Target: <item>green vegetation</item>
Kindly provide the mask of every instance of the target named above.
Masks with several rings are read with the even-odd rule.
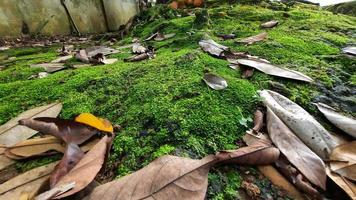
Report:
[[[139,169],[161,155],[168,154],[199,158],[223,149],[237,149],[236,142],[252,124],[251,120],[253,112],[259,104],[257,90],[269,87],[269,81],[277,81],[285,85],[290,93],[289,97],[315,115],[316,109],[310,104],[321,92],[320,87],[330,89],[341,80],[348,86],[355,86],[355,60],[340,55],[340,48],[356,41],[351,35],[355,34],[356,18],[344,15],[336,15],[313,6],[298,4],[291,7],[276,3],[264,3],[256,6],[250,5],[212,3],[207,9],[210,19],[207,25],[198,30],[194,27],[195,16],[188,13],[203,12],[198,9],[186,11],[172,11],[160,6],[149,10],[139,16],[140,22],[134,26],[132,33],[115,46],[129,44],[134,37],[145,38],[159,28],[165,33],[178,33],[175,37],[166,41],[147,43],[157,48],[155,59],[134,63],[125,63],[122,58],[129,57],[128,52],[109,56],[119,58],[119,62],[110,65],[89,67],[80,69],[67,69],[53,74],[43,79],[27,80],[30,76],[38,73],[41,69],[31,69],[29,64],[50,61],[56,57],[56,47],[46,48],[19,48],[0,52],[1,65],[6,66],[5,70],[0,71],[0,125],[21,112],[33,107],[56,101],[62,102],[64,106],[60,118],[71,118],[83,112],[90,112],[98,116],[107,118],[114,123],[122,125],[123,129],[115,138],[111,161],[120,161],[116,174],[120,177]],[[315,79],[318,84],[308,84],[272,77],[258,72],[249,80],[241,79],[240,73],[229,68],[226,61],[215,58],[201,51],[198,45],[199,40],[207,35],[236,51],[243,51],[267,59],[273,63],[305,73]],[[209,199],[235,199],[241,178],[235,168],[223,169],[217,167],[209,176]],[[233,40],[221,41],[215,35],[234,33],[240,38],[253,35],[264,31],[259,28],[260,23],[277,18],[281,22],[278,27],[268,30],[268,40],[248,46],[237,44]],[[227,89],[222,91],[216,91],[209,89],[201,79],[206,70],[226,78],[229,85]],[[32,167],[24,164],[24,170]],[[8,61],[8,57],[17,57]],[[46,162],[41,160],[35,163]]]

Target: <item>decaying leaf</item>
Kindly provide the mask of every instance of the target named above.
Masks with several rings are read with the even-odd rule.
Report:
[[[337,146],[337,142],[333,139],[329,132],[306,111],[301,107],[287,98],[275,92],[268,90],[264,90],[259,92],[260,95],[265,106],[270,108],[278,117],[280,119],[294,132],[299,139],[300,139],[312,150],[321,158],[327,160],[332,150]]]
[[[58,196],[74,188],[76,184],[74,183],[76,182],[72,182],[70,183],[56,187],[55,187],[50,190],[35,197],[35,200],[47,200],[51,199],[56,196]]]
[[[135,55],[131,57],[123,59],[125,60],[123,61],[130,62],[135,62],[145,60],[151,58],[151,55],[147,53],[142,53],[144,54]]]
[[[103,46],[92,46],[94,47],[89,47],[85,49],[86,52],[88,57],[92,57],[98,54],[103,54],[105,56],[112,54],[118,53],[119,51],[115,49],[109,47]]]
[[[162,41],[172,38],[177,34],[174,33],[164,35],[166,34],[164,34],[158,33],[154,39],[156,41]]]
[[[40,167],[36,168],[24,173],[19,175],[12,179],[0,185],[0,199],[18,199],[22,196],[21,195],[26,193],[29,194],[29,198],[31,199],[36,196],[43,184],[44,184],[48,181],[50,173],[52,172],[57,162]]]
[[[67,185],[68,183],[75,182],[76,184],[74,188],[69,191],[62,194],[56,196],[57,199],[69,196],[76,193],[83,189],[93,181],[96,175],[100,170],[105,160],[107,151],[110,147],[111,142],[113,137],[104,136],[79,162],[69,173],[62,177],[55,187],[58,187],[62,185]]]
[[[132,47],[132,52],[135,54],[142,54],[147,52],[149,50],[140,43],[134,43]]]
[[[254,116],[254,127],[252,128],[253,132],[258,133],[261,129],[263,127],[264,119],[264,115],[262,111],[258,109],[258,110],[255,111]]]
[[[236,36],[235,34],[219,34],[218,37],[224,40],[234,39]]]
[[[11,165],[15,163],[16,161],[7,157],[4,155],[0,155],[0,170],[2,170]]]
[[[240,68],[242,71],[241,77],[244,79],[247,79],[253,76],[254,72],[254,68],[242,66],[240,66]]]
[[[261,33],[257,35],[245,38],[238,41],[238,42],[242,43],[251,44],[261,41],[265,40],[267,37],[267,32],[262,32],[264,33]]]
[[[210,39],[208,40],[201,40],[199,43],[200,47],[206,52],[214,56],[220,57],[224,57],[224,53],[225,51],[229,51],[229,47],[224,46],[217,43],[214,40]]]
[[[116,199],[126,200],[127,199],[169,199],[173,200],[177,199],[204,199],[207,190],[208,180],[208,174],[210,167],[216,164],[225,162],[228,163],[230,159],[237,161],[242,158],[239,164],[245,164],[244,161],[250,165],[255,156],[262,158],[263,156],[261,149],[270,148],[262,145],[261,148],[242,148],[235,151],[231,154],[225,151],[221,154],[216,156],[212,155],[206,157],[200,160],[196,160],[173,156],[164,156],[157,159],[144,168],[134,173],[109,183],[100,186],[96,188],[85,198],[86,200],[93,199],[109,200]],[[262,155],[255,155],[258,150]]]
[[[86,51],[83,49],[82,50],[78,50],[80,51],[76,53],[75,58],[79,60],[84,63],[89,63],[89,61],[90,63],[89,58]]]
[[[356,138],[356,120],[349,117],[347,117],[337,112],[336,111],[336,110],[329,106],[322,103],[316,103],[318,104],[314,104],[318,107],[319,111],[323,113],[325,117],[337,127],[344,131],[355,138]]]
[[[68,144],[72,143],[77,144],[81,144],[86,141],[93,136],[98,133],[98,130],[87,126],[84,124],[69,120],[55,118],[45,117],[39,117],[41,118],[28,119],[24,119],[19,121],[20,124],[41,132],[42,133],[55,136],[55,137],[59,138]]]
[[[70,55],[63,56],[56,59],[50,62],[53,63],[63,63],[67,61],[68,61],[68,60],[73,58],[73,55],[70,54]]]
[[[79,148],[77,144],[72,143],[68,143],[64,155],[61,160],[55,168],[53,172],[50,177],[50,187],[53,188],[58,182],[64,176],[72,169],[74,168],[79,161],[83,158],[84,154],[84,152]]]
[[[12,154],[26,158],[37,155],[39,155],[52,150],[59,152],[64,152],[65,149],[62,145],[60,140],[54,137],[46,137],[44,138],[39,138],[31,139],[18,143],[15,145],[8,148],[7,151],[8,151]]]
[[[81,114],[75,118],[75,121],[80,123],[88,125],[102,131],[111,133],[114,131],[113,128],[112,124],[108,120],[97,117],[89,113],[83,113]]]
[[[326,166],[326,172],[329,178],[341,188],[345,191],[348,196],[353,200],[356,199],[356,184],[335,173],[332,172],[328,166]]]
[[[207,85],[211,88],[215,90],[221,90],[225,89],[228,85],[226,80],[216,75],[210,73],[206,73],[203,79]]]
[[[228,61],[233,64],[243,65],[246,66],[251,67],[270,75],[286,78],[303,81],[308,82],[313,82],[313,79],[299,72],[292,70],[275,66],[266,62],[254,59],[239,59],[235,60],[233,59],[229,59]]]
[[[58,71],[59,71],[66,68],[67,67],[60,63],[41,63],[43,64],[39,64],[31,65],[32,68],[43,68],[46,72],[51,73]]]
[[[261,28],[272,28],[278,25],[279,22],[277,20],[273,20],[271,21],[266,22],[262,24],[261,23]]]
[[[266,177],[275,185],[281,188],[287,192],[288,197],[289,197],[296,200],[304,200],[306,199],[303,194],[302,194],[296,189],[294,185],[293,185],[281,174],[271,165],[265,165],[263,166],[257,166],[258,170]]]
[[[271,139],[281,152],[285,155],[289,162],[293,164],[310,182],[324,190],[326,189],[326,179],[325,166],[323,161],[301,141],[273,112],[270,108],[267,108],[267,126],[269,135]]]
[[[343,53],[351,55],[356,56],[356,47],[354,46],[348,46],[350,47],[346,47],[342,49]]]
[[[337,173],[342,176],[353,181],[356,181],[356,141],[353,141],[336,147],[332,152],[330,156],[330,160],[331,160],[330,164],[330,168],[333,172]]]
[[[55,103],[35,108],[24,112],[19,115],[15,118],[12,119],[0,127],[0,145],[8,146],[8,147],[25,140],[31,137],[37,133],[37,131],[31,129],[23,126],[19,125],[18,121],[24,119],[40,117],[57,117],[62,108],[62,104],[58,103]]]
[[[305,178],[298,170],[291,165],[285,157],[281,156],[275,163],[278,168],[285,177],[291,182],[301,191],[305,193],[313,199],[321,199],[320,194],[317,189],[314,188]]]

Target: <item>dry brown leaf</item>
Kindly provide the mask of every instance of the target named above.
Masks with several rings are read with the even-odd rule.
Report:
[[[0,155],[0,170],[2,170],[11,165],[15,163],[16,161],[7,157],[4,155]]]
[[[252,129],[255,133],[259,132],[263,126],[264,122],[264,115],[262,111],[260,110],[256,110],[254,114],[254,127]]]
[[[55,186],[56,187],[67,184],[72,182],[76,183],[75,187],[69,191],[57,196],[56,197],[57,199],[69,196],[78,192],[83,189],[93,181],[96,175],[100,170],[105,160],[107,151],[110,147],[112,137],[105,136],[90,150],[70,172],[63,176]]]
[[[94,47],[89,47],[85,49],[86,53],[89,58],[94,56],[98,54],[103,54],[105,56],[112,54],[118,53],[119,51],[115,49],[109,47],[103,46],[92,46]]]
[[[262,24],[261,23],[261,28],[272,28],[278,25],[279,22],[277,20],[273,20],[271,21],[266,22]]]
[[[39,64],[35,64],[30,66],[33,68],[43,68],[46,72],[51,73],[58,71],[59,71],[66,68],[67,67],[63,65],[65,64],[59,63],[43,63]]]
[[[356,120],[349,117],[347,117],[337,112],[336,111],[336,110],[329,106],[322,103],[319,103],[315,104],[319,110],[319,111],[323,113],[325,117],[337,127],[344,131],[355,138],[356,138]]]
[[[208,40],[201,40],[199,43],[200,47],[206,52],[214,56],[220,57],[225,57],[224,54],[227,51],[229,51],[229,48],[225,46],[221,45],[210,39]]]
[[[56,59],[50,62],[53,63],[63,63],[73,58],[73,55],[65,55],[67,56],[63,56]]]
[[[21,195],[25,193],[29,194],[30,199],[31,199],[35,196],[36,196],[43,184],[47,183],[50,174],[53,170],[57,162],[56,162],[44,166],[33,169],[18,176],[0,185],[0,199],[18,199],[22,196]]]
[[[356,186],[353,182],[348,180],[337,174],[332,172],[328,166],[326,166],[326,172],[329,178],[341,188],[346,192],[346,193],[352,200],[356,199]]]
[[[164,156],[157,159],[144,168],[134,173],[109,183],[100,186],[94,189],[92,193],[88,195],[85,199],[97,199],[106,200],[119,199],[123,200],[130,199],[169,199],[173,200],[177,199],[204,199],[206,193],[208,182],[208,174],[210,167],[216,164],[224,162],[227,163],[229,159],[236,160],[240,158],[248,163],[252,160],[252,156],[256,156],[256,147],[248,148],[249,147],[240,150],[233,151],[229,156],[229,153],[225,152],[216,156],[210,155],[200,160],[196,160],[173,156]],[[269,147],[263,146],[258,150],[262,154],[261,148],[264,149]],[[241,160],[240,164],[243,164]]]
[[[204,73],[204,77],[203,79],[206,84],[211,88],[215,90],[221,90],[225,89],[228,85],[226,80],[216,75],[210,73],[206,73],[205,75]]]
[[[254,68],[262,72],[270,75],[275,76],[291,79],[308,82],[313,82],[313,79],[299,72],[292,70],[275,66],[264,61],[259,60],[255,59],[239,59],[235,60],[233,59],[229,59],[228,61],[233,64],[241,65],[249,67]]]
[[[257,166],[258,170],[266,177],[275,185],[281,188],[287,192],[287,196],[293,199],[298,200],[304,200],[306,199],[302,193],[301,193],[296,189],[294,185],[293,185],[282,175],[271,165],[265,165],[263,166]]]
[[[326,189],[326,175],[324,162],[312,151],[283,123],[275,114],[271,109],[267,107],[267,126],[269,135],[271,139],[281,152],[285,155],[289,162],[293,164],[309,181],[324,190]]]
[[[74,121],[55,118],[45,117],[40,117],[42,118],[26,119],[20,120],[19,123],[33,129],[45,134],[52,135],[62,140],[68,144],[71,143],[77,144],[81,144],[86,141],[93,136],[98,133],[98,130],[80,123]]]
[[[356,181],[356,141],[352,141],[354,142],[347,143],[336,147],[332,152],[330,156],[330,161],[331,159],[330,166],[331,170],[336,173],[346,178],[351,180]]]
[[[172,34],[165,34],[167,35],[161,34],[157,34],[155,38],[153,39],[156,41],[162,41],[172,38],[177,34],[174,33],[170,33]]]
[[[337,145],[337,141],[333,139],[330,133],[318,122],[306,111],[301,107],[287,98],[275,92],[268,90],[264,90],[259,92],[260,95],[265,106],[269,107],[296,135],[300,139],[312,150],[321,158],[327,161],[331,152]]]
[[[257,35],[245,38],[238,41],[238,42],[242,43],[251,44],[261,41],[265,40],[267,37],[267,32],[262,32],[264,33],[261,33]]]
[[[19,120],[24,119],[40,117],[57,117],[62,108],[62,104],[58,103],[54,103],[48,105],[35,108],[24,112],[19,115],[15,118],[12,119],[0,127],[0,145],[10,146],[14,145],[31,137],[37,133],[37,131],[31,129],[20,125],[18,123]]]
[[[51,199],[56,196],[64,193],[74,188],[75,186],[75,182],[72,182],[70,183],[56,187],[55,187],[50,190],[35,197],[35,200],[47,200]]]

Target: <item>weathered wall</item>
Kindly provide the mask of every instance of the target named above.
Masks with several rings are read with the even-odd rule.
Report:
[[[71,27],[68,16],[60,0],[0,0],[0,37],[8,36],[9,37],[16,37],[22,35],[23,28],[23,24],[27,25],[28,29],[31,34],[58,35],[71,33]],[[136,0],[102,0],[75,0],[66,0],[65,3],[73,19],[81,33],[98,33],[107,31],[105,20],[104,9],[102,5],[104,4],[109,26],[108,29],[112,31],[116,30],[138,12]]]

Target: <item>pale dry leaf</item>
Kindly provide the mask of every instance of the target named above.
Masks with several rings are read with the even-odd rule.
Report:
[[[33,68],[43,68],[47,73],[51,73],[59,71],[66,68],[67,67],[63,65],[65,64],[59,63],[42,63],[40,64],[35,64],[30,66]]]
[[[353,181],[356,181],[356,141],[353,141],[336,147],[332,152],[330,156],[330,167],[333,172],[337,173],[342,176]]]
[[[57,117],[57,116],[60,112],[62,108],[62,104],[60,103],[55,103],[51,104],[35,108],[24,112],[9,121],[0,127],[0,145],[10,146],[14,145],[19,142],[23,141],[31,137],[37,133],[38,132],[34,130],[24,126],[19,125],[17,121],[24,119],[40,117]]]
[[[203,79],[206,84],[211,88],[215,90],[221,90],[225,89],[228,85],[226,80],[216,75],[210,73],[206,73],[205,75],[204,73],[204,77]]]
[[[261,28],[272,28],[278,25],[280,23],[276,20],[271,20],[273,21],[264,22],[266,23],[261,24]]]
[[[199,43],[200,47],[206,52],[214,56],[220,57],[224,57],[223,54],[224,52],[229,51],[229,47],[224,46],[217,43],[213,40],[209,39],[210,40],[201,40]]]
[[[356,199],[356,187],[355,183],[344,178],[338,174],[332,172],[328,166],[326,166],[326,172],[329,178],[341,188],[342,188],[351,199]]]
[[[251,44],[261,41],[265,40],[267,37],[267,32],[262,32],[264,33],[261,33],[257,35],[245,38],[238,41],[238,42],[242,43]]]

